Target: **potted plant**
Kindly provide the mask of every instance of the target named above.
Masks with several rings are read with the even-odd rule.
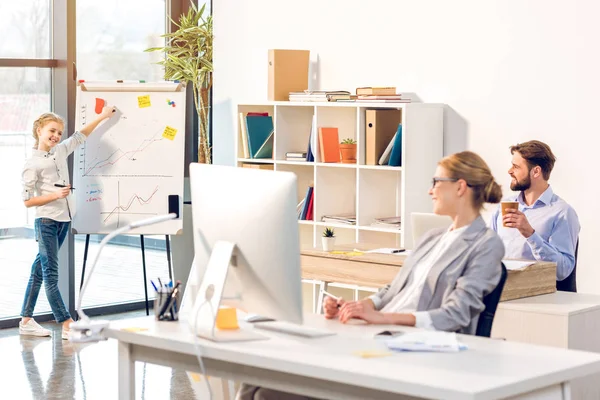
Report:
[[[323,230],[322,245],[324,251],[333,251],[335,243],[335,233],[333,228],[326,227],[324,231]]]
[[[171,20],[178,28],[176,31],[162,35],[166,40],[165,47],[146,48],[145,52],[159,51],[164,53],[164,59],[157,63],[165,68],[165,80],[179,80],[193,85],[194,103],[199,119],[199,133],[198,162],[203,163],[211,163],[211,145],[209,141],[209,125],[210,91],[212,84],[213,60],[213,20],[211,14],[205,17],[206,3],[200,9],[191,1],[191,7],[187,14],[180,15],[179,24]]]
[[[343,163],[356,163],[357,144],[355,140],[351,138],[346,138],[340,143],[341,161]]]

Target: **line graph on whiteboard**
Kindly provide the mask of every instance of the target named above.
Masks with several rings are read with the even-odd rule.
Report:
[[[139,218],[139,216],[147,216],[158,215],[158,213],[152,211],[151,205],[154,198],[159,190],[159,186],[157,186],[147,195],[135,193],[128,196],[124,196],[125,201],[122,201],[121,192],[121,182],[117,181],[117,198],[114,207],[105,210],[100,212],[104,224],[113,226],[118,228]],[[96,197],[90,197],[88,201],[93,199]],[[104,203],[112,204],[105,200]]]
[[[96,128],[101,132],[91,134],[78,152],[79,173],[81,177],[163,177],[168,178],[177,175],[177,171],[173,171],[165,161],[177,156],[175,152],[180,149],[163,136],[166,127],[165,123],[147,116],[143,118],[134,113],[125,114],[119,110],[115,121],[110,121],[114,126],[104,129]],[[80,117],[83,124],[91,118],[87,114],[90,107],[84,104],[80,109]]]

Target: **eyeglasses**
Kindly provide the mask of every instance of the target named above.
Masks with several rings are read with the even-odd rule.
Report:
[[[440,177],[442,178],[434,177],[432,179],[432,189],[435,188],[437,182],[456,182],[460,179],[454,178],[446,178]]]

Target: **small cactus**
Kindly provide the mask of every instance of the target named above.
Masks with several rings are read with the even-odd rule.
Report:
[[[335,237],[334,229],[332,228],[326,227],[324,231],[323,232],[323,237],[330,238]]]
[[[356,141],[352,138],[348,138],[344,139],[341,143],[342,144],[356,144]]]

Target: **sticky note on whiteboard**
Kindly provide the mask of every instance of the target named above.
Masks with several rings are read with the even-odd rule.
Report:
[[[167,139],[172,140],[174,140],[177,130],[176,129],[169,126],[167,126],[164,131],[162,136]]]
[[[142,96],[138,96],[138,104],[139,108],[143,108],[150,107],[151,105],[150,95],[146,95]]]

